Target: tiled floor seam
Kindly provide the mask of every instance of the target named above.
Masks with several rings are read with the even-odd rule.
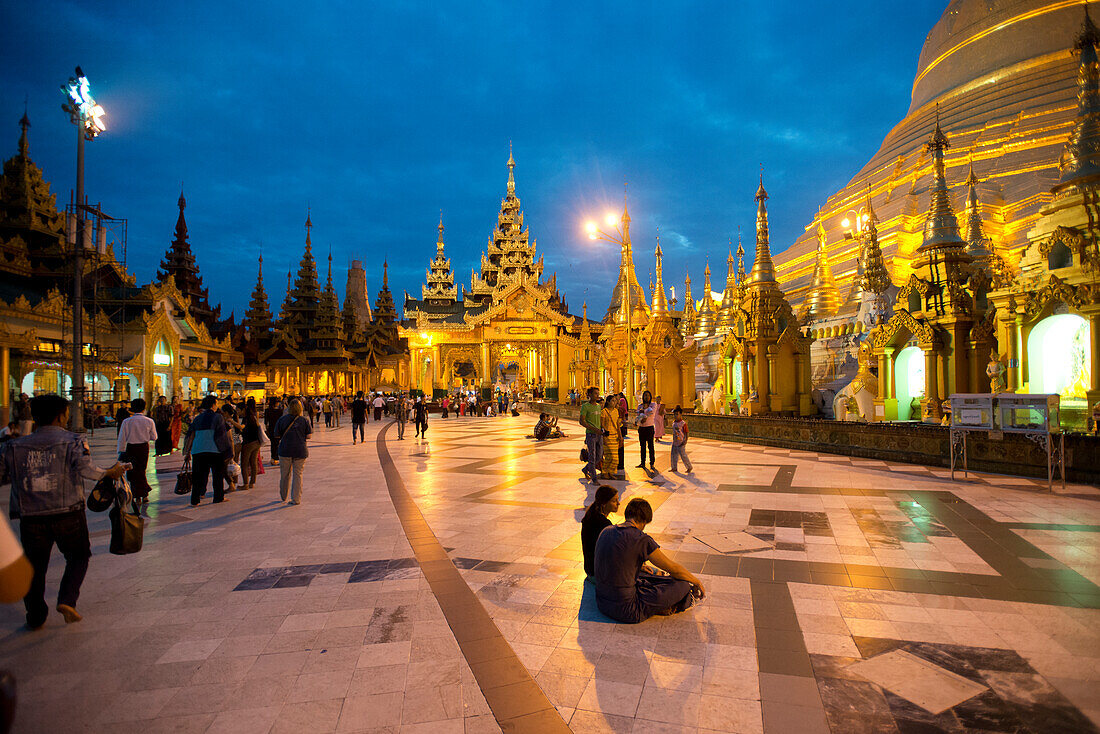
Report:
[[[377,451],[392,502],[418,561],[463,654],[498,724],[504,732],[517,731],[533,734],[560,734],[571,732],[553,705],[519,659],[433,534],[408,491],[389,453],[385,439],[391,424],[379,431],[376,440]]]

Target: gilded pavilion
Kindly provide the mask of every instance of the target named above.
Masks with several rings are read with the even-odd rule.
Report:
[[[581,317],[571,315],[556,286],[556,277],[543,278],[543,257],[536,258],[536,243],[525,226],[520,200],[516,194],[514,157],[509,154],[506,193],[478,269],[471,272],[470,285],[459,298],[450,259],[445,255],[444,226],[440,220],[435,256],[430,260],[419,300],[406,293],[401,335],[408,339],[412,358],[412,387],[437,397],[458,390],[474,390],[487,396],[497,388],[524,391],[542,389],[547,400],[565,400],[569,390],[598,386],[602,391],[628,391],[627,348],[633,349],[634,385],[661,395],[666,403],[691,402],[693,391],[694,350],[686,346],[668,306],[664,291],[661,250],[656,248],[657,278],[651,307],[636,277],[629,233],[629,213],[623,208],[624,239],[619,277],[603,322],[589,320],[585,303]],[[632,316],[626,324],[626,298],[631,298]]]

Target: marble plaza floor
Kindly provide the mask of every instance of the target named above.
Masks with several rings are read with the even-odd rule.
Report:
[[[537,444],[525,437],[534,421],[522,418],[432,418],[427,440],[399,440],[389,421],[368,424],[367,443],[351,446],[349,427],[314,434],[301,507],[278,502],[278,471],[269,466],[254,490],[231,493],[226,504],[194,506],[171,492],[180,455],[162,458],[149,472],[155,488],[141,554],[109,556],[106,516],[90,515],[94,554],[79,606],[85,621],[67,626],[55,613],[41,632],[24,630],[21,604],[0,608],[0,663],[20,681],[16,732],[769,732],[1098,732],[1100,712],[1100,490],[1072,484],[1051,494],[1036,480],[979,474],[953,483],[941,469],[693,439],[694,475],[669,472],[668,442],[658,443],[657,473],[630,468],[621,497],[646,496],[656,509],[649,531],[666,551],[705,581],[709,598],[687,613],[634,625],[615,625],[599,613],[581,567],[578,521],[595,488],[580,481],[579,426],[565,439]],[[697,538],[740,530],[757,549],[721,554]],[[114,432],[99,432],[92,445],[106,463]],[[55,553],[46,597],[52,601],[62,563]],[[637,461],[637,442],[629,440],[625,463]]]

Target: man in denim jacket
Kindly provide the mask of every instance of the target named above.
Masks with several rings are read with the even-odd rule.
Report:
[[[45,601],[45,580],[53,544],[57,544],[66,561],[58,596],[57,608],[68,624],[82,619],[75,607],[88,566],[91,551],[84,501],[84,481],[120,477],[128,466],[118,462],[107,471],[92,464],[89,447],[83,436],[65,430],[69,417],[69,402],[55,393],[31,398],[30,407],[36,428],[32,434],[4,443],[0,463],[0,484],[11,482],[10,516],[20,519],[20,535],[25,554],[33,566],[34,574],[30,590],[24,599],[28,628],[39,629],[48,617],[48,606]]]

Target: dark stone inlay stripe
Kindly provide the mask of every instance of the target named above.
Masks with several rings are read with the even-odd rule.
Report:
[[[388,451],[385,439],[392,422],[377,433],[376,447],[391,499],[425,577],[494,716],[504,732],[569,734],[570,730],[507,642],[478,598],[467,584],[434,535],[408,491]]]

